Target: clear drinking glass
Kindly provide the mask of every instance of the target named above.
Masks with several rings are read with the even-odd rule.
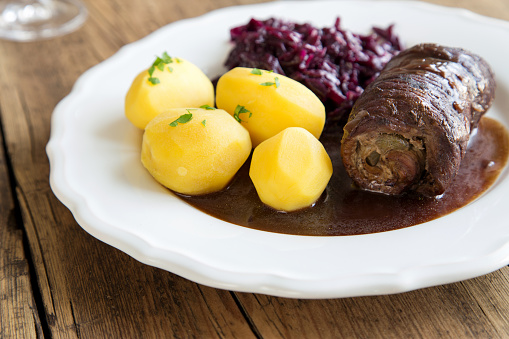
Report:
[[[85,22],[87,15],[87,8],[78,0],[0,0],[0,39],[4,39],[18,41],[30,41],[49,38],[66,34],[78,29]]]

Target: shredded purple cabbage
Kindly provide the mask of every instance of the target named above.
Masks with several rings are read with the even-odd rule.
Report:
[[[313,91],[325,104],[329,121],[341,120],[347,117],[353,104],[367,85],[375,79],[387,62],[403,48],[398,37],[394,34],[392,25],[385,29],[373,27],[370,35],[355,34],[340,28],[340,18],[337,18],[332,27],[316,28],[309,24],[299,24],[273,18],[264,21],[252,19],[246,24],[231,29],[230,34],[234,46],[225,63],[226,68],[246,67],[270,70],[297,80]]]

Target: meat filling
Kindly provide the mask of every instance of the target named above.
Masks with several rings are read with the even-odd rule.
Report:
[[[380,191],[382,187],[386,186],[391,187],[391,191],[395,194],[401,193],[409,186],[418,181],[425,168],[425,149],[421,140],[417,140],[409,139],[397,134],[377,133],[371,133],[363,135],[357,139],[356,151],[353,156],[355,165],[362,173],[361,175],[366,178],[367,184],[366,189],[374,191]]]

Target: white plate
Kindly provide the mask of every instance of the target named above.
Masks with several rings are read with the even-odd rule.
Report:
[[[53,113],[50,139],[47,150],[51,166],[50,183],[55,194],[72,212],[78,223],[93,236],[125,252],[143,263],[161,268],[202,284],[224,289],[300,298],[330,298],[394,293],[462,280],[491,272],[509,263],[509,230],[507,216],[509,205],[509,180],[507,167],[493,187],[479,199],[458,211],[434,221],[401,230],[369,235],[338,237],[312,237],[277,234],[254,230],[223,222],[198,211],[175,197],[153,180],[140,163],[141,134],[123,116],[124,97],[134,77],[164,51],[193,61],[212,78],[224,71],[222,65],[229,49],[229,28],[245,23],[252,17],[263,19],[272,16],[323,26],[331,26],[336,16],[340,16],[343,28],[360,33],[368,33],[373,25],[384,27],[395,22],[395,31],[408,46],[421,42],[433,42],[466,48],[485,57],[495,70],[498,82],[497,98],[489,115],[509,125],[509,68],[506,63],[509,52],[509,23],[479,16],[467,11],[414,2],[394,1],[285,1],[264,4],[225,8],[200,17],[177,22],[162,28],[139,41],[126,46],[111,58],[84,73],[77,82],[70,95],[60,102]]]

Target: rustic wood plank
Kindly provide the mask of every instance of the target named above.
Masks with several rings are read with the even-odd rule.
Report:
[[[29,271],[29,264],[25,254],[25,250],[23,242],[23,232],[17,223],[21,222],[16,212],[8,171],[8,166],[2,146],[0,150],[0,338],[39,338],[43,336],[40,320],[34,298]],[[0,129],[0,141],[3,137]],[[2,106],[0,101],[0,111]]]
[[[281,298],[243,293],[237,293],[240,302],[256,328],[262,337],[293,337],[297,332],[301,338],[354,338],[506,338],[509,334],[508,322],[509,306],[509,268],[506,267],[496,272],[463,282],[424,289],[393,295],[325,300],[305,300]]]
[[[461,283],[483,311],[484,317],[497,331],[503,337],[509,336],[509,267],[505,267],[497,271],[487,275],[473,279],[468,280]]]
[[[47,273],[46,264],[39,241],[40,235],[34,227],[32,211],[28,208],[28,201],[32,197],[38,199],[48,195],[50,191],[42,170],[48,167],[47,161],[44,157],[44,146],[42,142],[36,146],[36,139],[42,137],[38,134],[46,132],[45,136],[50,135],[41,124],[46,123],[39,120],[41,113],[37,108],[33,108],[34,118],[29,117],[30,107],[25,96],[30,91],[19,91],[14,88],[16,81],[7,82],[1,81],[0,101],[2,105],[2,117],[6,138],[6,142],[10,158],[18,184],[24,183],[24,189],[19,186],[16,189],[24,224],[24,230],[27,236],[33,261],[37,276],[38,287],[43,291],[51,291],[50,280]],[[44,319],[51,323],[53,322],[55,305],[51,293],[41,293],[46,312]],[[8,79],[7,71],[3,66],[0,70],[0,79]],[[31,170],[37,171],[41,170],[40,174],[32,175]],[[43,105],[43,100],[35,93],[34,100],[40,99]],[[40,84],[34,86],[39,89]],[[17,45],[7,44],[12,47]],[[8,64],[6,59],[4,65]],[[36,147],[40,149],[37,153]],[[26,89],[29,89],[27,84]]]
[[[479,1],[475,0],[426,0],[422,2],[427,2],[443,6],[452,7],[463,8],[482,15],[504,20],[509,20],[509,2],[502,0]]]

